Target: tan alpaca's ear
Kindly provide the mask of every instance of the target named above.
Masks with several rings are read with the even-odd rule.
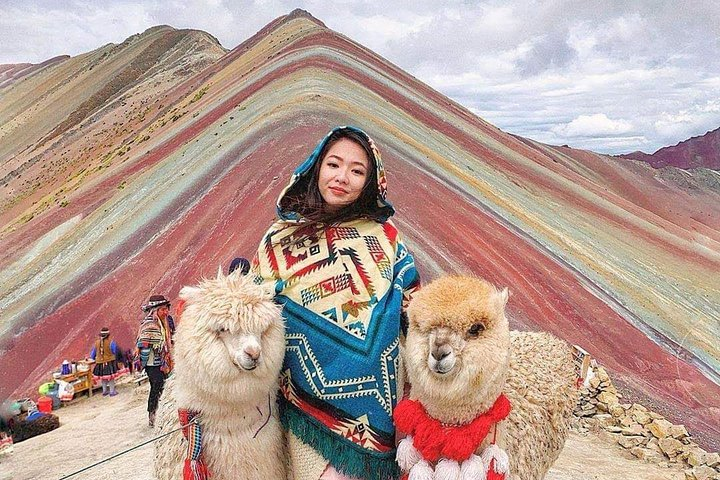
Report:
[[[188,286],[184,286],[179,293],[179,298],[189,303],[193,303],[200,295],[201,289],[196,287]]]

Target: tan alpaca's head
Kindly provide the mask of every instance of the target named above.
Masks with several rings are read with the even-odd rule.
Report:
[[[198,382],[206,383],[209,388],[230,388],[235,384],[247,391],[256,379],[259,387],[266,387],[268,379],[276,378],[282,364],[284,352],[284,326],[281,315],[281,307],[273,302],[272,295],[266,288],[254,284],[250,276],[244,276],[238,271],[226,276],[220,270],[216,279],[203,279],[197,287],[183,287],[179,297],[187,302],[178,326],[175,345],[176,369],[178,376],[191,377]]]
[[[509,293],[507,289],[500,290],[483,279],[464,276],[448,276],[436,280],[415,293],[408,310],[409,326],[406,343],[406,364],[413,397],[418,398],[428,407],[434,404],[441,410],[443,404],[456,405],[492,404],[502,390],[508,369],[510,341],[508,322],[504,312]]]

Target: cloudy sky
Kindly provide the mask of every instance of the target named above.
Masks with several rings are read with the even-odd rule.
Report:
[[[713,0],[573,0],[443,1],[392,2],[372,0],[293,1],[277,0],[254,1],[228,0],[197,1],[139,0],[70,1],[54,0],[0,0],[0,63],[39,62],[60,54],[76,55],[125,38],[158,24],[209,31],[227,48],[233,48],[276,17],[302,7],[330,27],[363,44],[506,131],[551,144],[564,144],[606,153],[655,150],[720,127],[720,2]]]

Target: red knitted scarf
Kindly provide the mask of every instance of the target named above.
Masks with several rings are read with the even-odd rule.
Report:
[[[437,462],[441,457],[461,462],[469,458],[478,448],[494,425],[503,420],[509,415],[511,408],[510,402],[505,395],[501,394],[490,409],[483,413],[467,424],[456,426],[448,426],[429,416],[422,405],[417,401],[406,399],[399,402],[394,411],[393,415],[396,427],[403,433],[413,436],[413,444],[426,460],[430,462]]]

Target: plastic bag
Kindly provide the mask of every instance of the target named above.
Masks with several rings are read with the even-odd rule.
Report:
[[[73,385],[67,382],[60,380],[55,380],[58,384],[58,396],[61,401],[68,401],[73,399],[74,393],[74,389]]]
[[[48,382],[40,385],[38,389],[38,393],[41,395],[48,395],[49,392],[54,389],[55,385],[55,382]]]

